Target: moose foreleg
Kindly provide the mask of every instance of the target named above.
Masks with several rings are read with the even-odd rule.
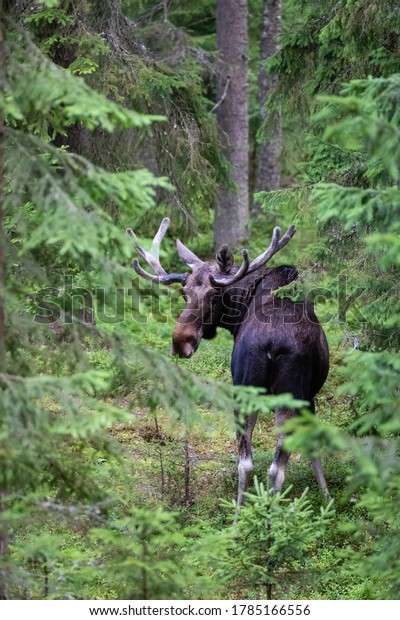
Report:
[[[237,440],[239,457],[238,466],[238,484],[237,507],[238,508],[243,504],[243,495],[247,489],[250,476],[253,470],[252,452],[251,445],[253,431],[259,415],[255,413],[247,416],[243,430],[239,430],[237,433]]]

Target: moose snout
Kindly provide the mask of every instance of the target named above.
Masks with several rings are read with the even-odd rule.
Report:
[[[196,351],[201,339],[202,335],[201,331],[194,329],[187,330],[187,326],[177,324],[172,337],[172,343],[170,353],[172,357],[177,355],[181,358],[190,358]]]
[[[171,348],[170,352],[171,356],[175,356],[177,355],[181,358],[185,358],[187,359],[191,357],[195,351],[195,347],[190,343],[189,342],[181,343],[177,346],[173,342],[171,346]]]

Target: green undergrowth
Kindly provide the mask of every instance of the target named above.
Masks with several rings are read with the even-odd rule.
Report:
[[[109,507],[109,516],[114,520],[125,518],[132,508],[154,511],[161,507],[174,513],[174,521],[180,528],[191,528],[186,541],[178,544],[205,544],[196,569],[202,580],[213,579],[214,569],[210,566],[206,550],[210,534],[225,536],[232,524],[233,512],[222,505],[221,500],[235,500],[237,480],[236,447],[232,410],[219,411],[203,405],[198,406],[194,422],[188,427],[163,407],[152,408],[145,404],[149,386],[147,373],[135,359],[126,359],[124,364],[116,365],[112,350],[102,345],[95,336],[86,341],[86,358],[92,367],[112,373],[113,380],[110,392],[99,397],[124,411],[129,416],[109,429],[110,440],[114,442],[117,456],[115,462],[100,452],[86,449],[100,487],[105,490],[111,487],[115,496]],[[335,516],[317,545],[310,544],[306,565],[283,579],[284,587],[277,586],[276,596],[282,598],[367,598],[374,583],[353,577],[350,587],[348,575],[353,571],[351,554],[354,544],[350,526],[360,518],[369,519],[347,491],[346,482],[352,470],[352,456],[348,453],[334,455],[327,453],[323,457],[326,476],[335,507]],[[101,546],[80,522],[74,526],[44,521],[41,525],[44,539],[56,533],[65,543],[54,551],[55,565],[73,562],[79,567],[81,584],[86,597],[114,598],[119,592],[100,570],[95,574],[82,572],[82,558],[98,557]],[[343,429],[347,428],[353,418],[351,397],[336,393],[342,382],[341,361],[348,348],[344,339],[345,327],[333,320],[324,326],[331,346],[331,370],[327,381],[317,399],[317,414],[322,420]],[[230,384],[229,362],[233,343],[230,334],[221,330],[215,340],[202,343],[193,359],[176,362],[178,366],[201,378]],[[174,299],[172,306],[172,315],[161,321],[155,316],[145,323],[132,325],[130,318],[121,329],[139,346],[158,353],[168,360],[172,330],[179,303]],[[300,497],[305,488],[309,488],[308,497],[312,511],[317,514],[323,502],[310,463],[304,454],[294,453],[288,465],[285,486],[291,485],[290,498]],[[255,472],[260,480],[266,481],[275,448],[274,418],[272,413],[261,415],[254,432],[253,444]],[[232,591],[230,585],[226,584],[214,590],[207,585],[205,597],[216,598],[225,596],[251,598],[253,590]],[[18,533],[15,545],[38,544],[36,536],[38,521],[35,517],[29,529]],[[250,250],[254,256],[265,241],[265,230],[251,242]],[[168,296],[161,294],[161,312],[169,305]],[[40,588],[29,592],[33,598],[41,598]],[[346,566],[337,579],[338,564]],[[293,261],[298,250],[295,245],[291,252]],[[38,561],[37,570],[40,575],[44,568]],[[193,596],[203,596],[193,590]],[[307,243],[302,237],[300,245]]]

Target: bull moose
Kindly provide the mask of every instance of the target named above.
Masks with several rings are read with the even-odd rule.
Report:
[[[326,337],[311,304],[307,301],[297,302],[275,296],[273,291],[294,281],[298,277],[297,268],[285,265],[265,269],[267,262],[288,243],[295,233],[295,225],[291,226],[282,238],[280,227],[274,227],[270,246],[251,263],[247,250],[242,250],[242,265],[235,268],[233,256],[228,246],[224,245],[217,253],[214,261],[203,261],[177,239],[177,248],[180,259],[187,264],[192,272],[167,274],[159,262],[159,247],[171,220],[164,218],[154,239],[149,253],[139,246],[132,230],[128,227],[127,232],[134,240],[135,249],[151,268],[155,275],[143,270],[137,258],[133,259],[133,266],[136,272],[145,279],[162,284],[181,283],[186,305],[176,322],[172,337],[171,354],[189,359],[195,352],[202,338],[213,339],[219,326],[228,330],[235,337],[231,361],[231,371],[234,385],[254,386],[265,389],[271,394],[291,393],[294,398],[308,401],[311,412],[315,410],[315,396],[324,384],[329,370],[329,352]],[[238,453],[238,490],[237,505],[241,505],[253,467],[251,441],[257,418],[257,413],[247,416],[244,425],[237,431]],[[284,434],[279,432],[274,458],[269,471],[270,485],[276,492],[281,490],[290,453],[283,449]],[[329,495],[321,463],[318,458],[310,458],[319,485],[325,496]],[[274,422],[279,429],[295,412],[287,409],[276,409]]]

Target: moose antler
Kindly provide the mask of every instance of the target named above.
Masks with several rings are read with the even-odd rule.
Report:
[[[134,246],[139,255],[144,259],[154,272],[156,275],[147,272],[141,267],[137,258],[132,259],[133,266],[137,274],[148,280],[167,285],[174,283],[179,283],[183,284],[187,274],[177,274],[179,273],[168,274],[161,265],[159,258],[159,251],[161,242],[164,237],[170,223],[170,218],[164,218],[153,240],[150,252],[145,251],[137,242],[137,237],[131,228],[126,229],[127,234],[134,239]]]
[[[226,286],[237,282],[247,275],[262,267],[279,251],[288,243],[295,233],[295,225],[291,225],[285,235],[280,240],[281,231],[280,227],[275,227],[273,231],[270,245],[263,253],[250,263],[247,250],[242,250],[243,261],[241,266],[236,273],[226,276],[218,276],[210,275],[210,281],[213,286]]]

